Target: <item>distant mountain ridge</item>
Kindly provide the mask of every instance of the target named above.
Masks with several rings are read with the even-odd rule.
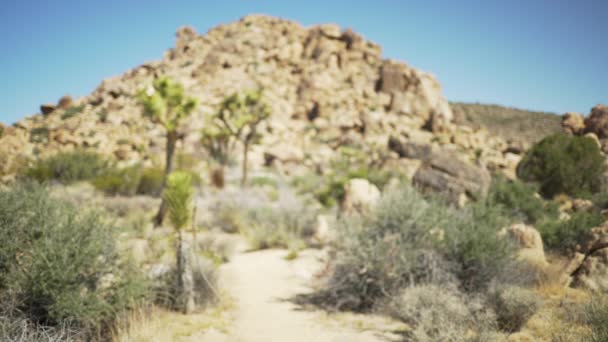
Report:
[[[480,126],[497,135],[506,140],[517,141],[521,141],[530,144],[536,142],[544,137],[561,131],[561,116],[555,113],[525,110],[511,107],[489,104],[473,103],[449,102],[455,116],[455,119],[458,123],[470,126]]]

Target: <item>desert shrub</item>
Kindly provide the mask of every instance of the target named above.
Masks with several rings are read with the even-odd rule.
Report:
[[[312,193],[319,202],[326,207],[331,207],[342,201],[344,194],[344,186],[350,179],[357,178],[365,179],[382,190],[391,178],[401,179],[404,176],[396,169],[391,170],[383,169],[380,164],[370,160],[370,155],[363,150],[351,147],[340,147],[338,156],[331,161],[330,166],[330,172],[323,175],[312,174],[295,177],[292,182],[292,185],[297,188],[299,193]]]
[[[291,207],[268,208],[270,207],[257,208],[250,210],[247,216],[247,224],[243,232],[250,242],[253,249],[278,248],[287,248],[293,250],[301,249],[307,245],[306,240],[314,234],[314,229],[316,221],[316,212],[302,205],[298,205]]]
[[[534,315],[541,306],[541,301],[533,291],[514,286],[507,286],[505,287],[500,287],[490,290],[488,294],[488,303],[493,308],[497,315],[497,321],[500,329],[507,332],[515,332],[520,330],[533,314]]]
[[[583,308],[584,318],[584,322],[589,326],[590,330],[589,336],[587,338],[588,341],[593,342],[608,341],[608,298],[604,295],[596,299],[591,301]]]
[[[573,251],[576,245],[583,242],[591,228],[598,226],[603,221],[601,214],[593,212],[579,212],[575,213],[567,220],[559,220],[546,222],[538,227],[540,233],[546,248],[564,253]]]
[[[253,177],[249,182],[251,186],[258,186],[262,187],[265,186],[269,186],[273,188],[278,188],[278,183],[276,179],[268,177],[260,176],[258,177]]]
[[[31,341],[42,342],[72,342],[84,340],[84,337],[72,327],[65,323],[57,327],[49,327],[34,323],[22,317],[13,317],[9,315],[0,314],[0,342],[27,342]]]
[[[84,105],[79,105],[81,106],[74,106],[67,108],[61,116],[61,119],[64,120],[68,119],[75,116],[79,114],[83,111],[84,107]]]
[[[147,297],[146,283],[132,264],[121,259],[115,249],[113,230],[98,214],[80,211],[65,203],[49,196],[43,187],[33,184],[25,184],[0,192],[0,238],[3,242],[0,246],[0,307],[14,306],[14,310],[31,322],[49,326],[60,326],[66,322],[91,336],[96,335],[122,311],[128,310]]]
[[[608,192],[601,192],[603,193],[598,193],[593,196],[592,199],[594,206],[601,210],[606,209],[608,209]]]
[[[588,196],[599,191],[601,183],[601,176],[604,170],[604,159],[597,144],[590,138],[582,136],[572,136],[560,133],[545,138],[531,148],[519,164],[517,170],[518,177],[526,181],[537,182],[540,186],[540,191],[543,196],[550,197],[563,193],[578,197]]]
[[[462,295],[435,285],[421,285],[406,288],[401,293],[390,305],[390,313],[396,318],[408,324],[413,329],[408,332],[408,337],[413,340],[422,342],[443,341],[449,342],[466,341],[467,332],[473,322],[472,317]]]
[[[67,152],[62,152],[45,159],[38,160],[34,166],[26,170],[26,177],[34,179],[40,182],[46,182],[51,180],[55,180],[65,184],[83,180],[90,180],[100,175],[106,171],[108,167],[108,162],[99,154],[82,150]]]
[[[512,261],[512,249],[508,242],[497,234],[499,229],[506,226],[509,221],[503,214],[501,208],[492,206],[484,202],[480,202],[472,205],[459,212],[457,218],[453,220],[451,224],[447,226],[445,239],[441,243],[441,248],[446,258],[455,261],[459,266],[457,273],[465,289],[475,291],[482,289]]]
[[[379,301],[388,296],[395,295],[400,289],[417,284],[440,284],[444,286],[455,286],[456,278],[453,272],[457,267],[442,256],[435,248],[442,230],[432,230],[447,225],[453,214],[446,208],[432,201],[427,201],[410,186],[384,195],[373,216],[367,217],[346,217],[338,223],[337,232],[338,253],[332,274],[314,301],[324,302],[339,309],[352,310],[369,310]]]
[[[40,126],[42,127],[37,127],[30,130],[30,142],[35,143],[44,143],[48,142],[49,136],[49,131],[48,127],[44,126]]]
[[[162,188],[162,183],[164,175],[164,171],[159,168],[144,168],[142,172],[136,193],[143,195],[155,196],[156,197],[160,195]]]
[[[123,168],[111,168],[102,174],[96,177],[92,182],[96,189],[104,192],[109,195],[116,195],[131,196],[135,194],[139,186],[142,173],[139,165]]]
[[[509,181],[503,178],[495,177],[491,186],[486,200],[492,205],[499,205],[505,207],[505,213],[515,220],[522,221],[528,224],[534,224],[551,219],[556,219],[558,216],[558,209],[555,203],[545,201],[537,197],[535,187],[517,180],[513,181]]]
[[[426,199],[409,185],[398,190],[385,193],[374,213],[368,217],[344,218],[338,226],[338,251],[333,272],[316,298],[341,309],[358,310],[371,309],[380,300],[394,295],[404,288],[417,285],[433,284],[449,288],[462,288],[468,291],[476,291],[484,289],[490,280],[494,278],[511,259],[511,251],[507,242],[498,236],[497,231],[504,226],[506,221],[499,209],[482,204],[460,211],[445,206],[437,199]]]
[[[218,286],[218,274],[217,267],[213,260],[203,256],[192,255],[191,269],[193,284],[193,297],[196,307],[201,308],[214,303],[219,299]],[[179,306],[179,298],[183,295],[179,285],[175,281],[178,276],[178,272],[176,265],[168,266],[167,264],[154,281],[154,292],[156,296],[156,304],[160,306],[173,309]]]

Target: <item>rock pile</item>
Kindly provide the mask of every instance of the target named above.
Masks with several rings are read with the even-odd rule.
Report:
[[[184,85],[189,95],[196,97],[202,105],[182,129],[183,137],[178,147],[183,153],[200,154],[200,131],[208,115],[213,112],[224,97],[236,91],[262,87],[273,114],[272,119],[260,129],[263,135],[263,143],[252,150],[251,159],[254,165],[268,162],[284,164],[285,168],[305,166],[309,169],[323,170],[339,146],[354,146],[364,149],[372,156],[378,151],[387,152],[389,136],[458,154],[466,163],[457,167],[471,164],[484,165],[491,170],[512,174],[521,151],[482,130],[455,125],[450,107],[441,92],[440,85],[433,76],[396,61],[383,59],[380,47],[349,29],[344,30],[332,24],[306,28],[292,21],[261,15],[250,15],[236,22],[214,28],[204,35],[199,35],[193,28],[183,27],[177,30],[175,47],[166,52],[162,60],[146,63],[121,75],[104,80],[90,95],[78,99],[62,98],[57,105],[45,105],[40,109],[44,115],[31,116],[6,129],[0,141],[0,176],[8,176],[15,171],[17,162],[76,148],[92,148],[126,162],[158,163],[164,147],[162,129],[143,119],[135,95],[137,91],[162,74],[171,77]],[[471,185],[464,186],[464,191],[470,194],[485,190],[486,172],[473,167],[464,176],[480,176],[484,182],[479,189]],[[398,160],[399,156],[393,153],[392,158]]]

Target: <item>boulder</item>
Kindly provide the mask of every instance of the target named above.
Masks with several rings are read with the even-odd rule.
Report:
[[[591,112],[585,120],[585,133],[595,133],[599,139],[608,138],[608,106],[604,105],[598,105],[593,107]]]
[[[433,153],[417,171],[414,176],[413,180],[413,184],[422,188],[443,193],[454,203],[462,203],[463,198],[479,199],[485,197],[488,191],[491,181],[491,177],[488,171],[483,167],[476,166],[460,159],[453,152],[443,151],[439,151]]]
[[[406,158],[413,159],[424,160],[432,156],[433,149],[432,145],[428,144],[423,144],[409,141],[405,141],[399,138],[394,136],[390,136],[388,142],[388,148],[392,151],[396,152],[401,158]]]
[[[499,231],[499,235],[507,237],[511,241],[517,246],[518,250],[517,254],[519,259],[538,266],[548,266],[545,256],[542,239],[540,234],[534,227],[523,224],[514,224]]]
[[[40,110],[43,115],[47,115],[50,114],[55,111],[56,107],[56,105],[52,104],[43,104],[40,106]]]
[[[348,214],[363,213],[373,208],[380,198],[380,192],[378,188],[367,180],[355,178],[356,179],[350,179],[345,185],[344,192],[344,196],[341,204],[341,208],[343,212]]]
[[[585,125],[584,118],[582,114],[571,112],[563,114],[561,124],[563,130],[567,133],[571,134],[578,135],[583,133],[585,129]]]
[[[57,107],[64,110],[69,108],[73,106],[73,100],[71,96],[68,95],[64,95],[66,96],[61,97],[58,102]]]
[[[580,287],[595,291],[608,291],[608,221],[591,230],[583,243],[578,246],[573,262],[569,266],[570,284],[574,287]]]
[[[330,241],[332,237],[328,221],[326,215],[318,215],[314,229],[313,239],[320,244],[324,244]]]
[[[378,81],[377,89],[382,92],[390,93],[395,92],[400,92],[405,89],[406,81],[404,73],[404,66],[400,64],[389,60],[384,62],[380,70],[380,77]]]
[[[450,123],[446,117],[434,111],[432,111],[430,116],[424,125],[424,129],[434,133],[445,133],[450,131]]]

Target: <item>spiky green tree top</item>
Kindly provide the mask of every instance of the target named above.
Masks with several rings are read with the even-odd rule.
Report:
[[[183,86],[179,83],[167,77],[162,77],[155,80],[152,85],[140,90],[137,95],[144,108],[143,114],[154,122],[160,124],[169,132],[175,131],[181,119],[188,116],[197,106],[197,102],[195,98],[185,96]]]
[[[185,227],[189,224],[192,213],[193,197],[194,193],[192,185],[192,179],[189,173],[177,171],[170,174],[167,180],[167,186],[163,195],[164,200],[166,201],[169,214],[169,218],[174,228],[178,231]]]
[[[211,117],[210,121],[205,127],[202,132],[202,143],[221,164],[227,161],[227,155],[232,149],[235,140],[246,140],[250,141],[256,137],[255,127],[262,121],[268,118],[271,113],[270,108],[263,99],[263,94],[261,90],[252,90],[241,93],[234,93],[223,100],[216,114]]]

